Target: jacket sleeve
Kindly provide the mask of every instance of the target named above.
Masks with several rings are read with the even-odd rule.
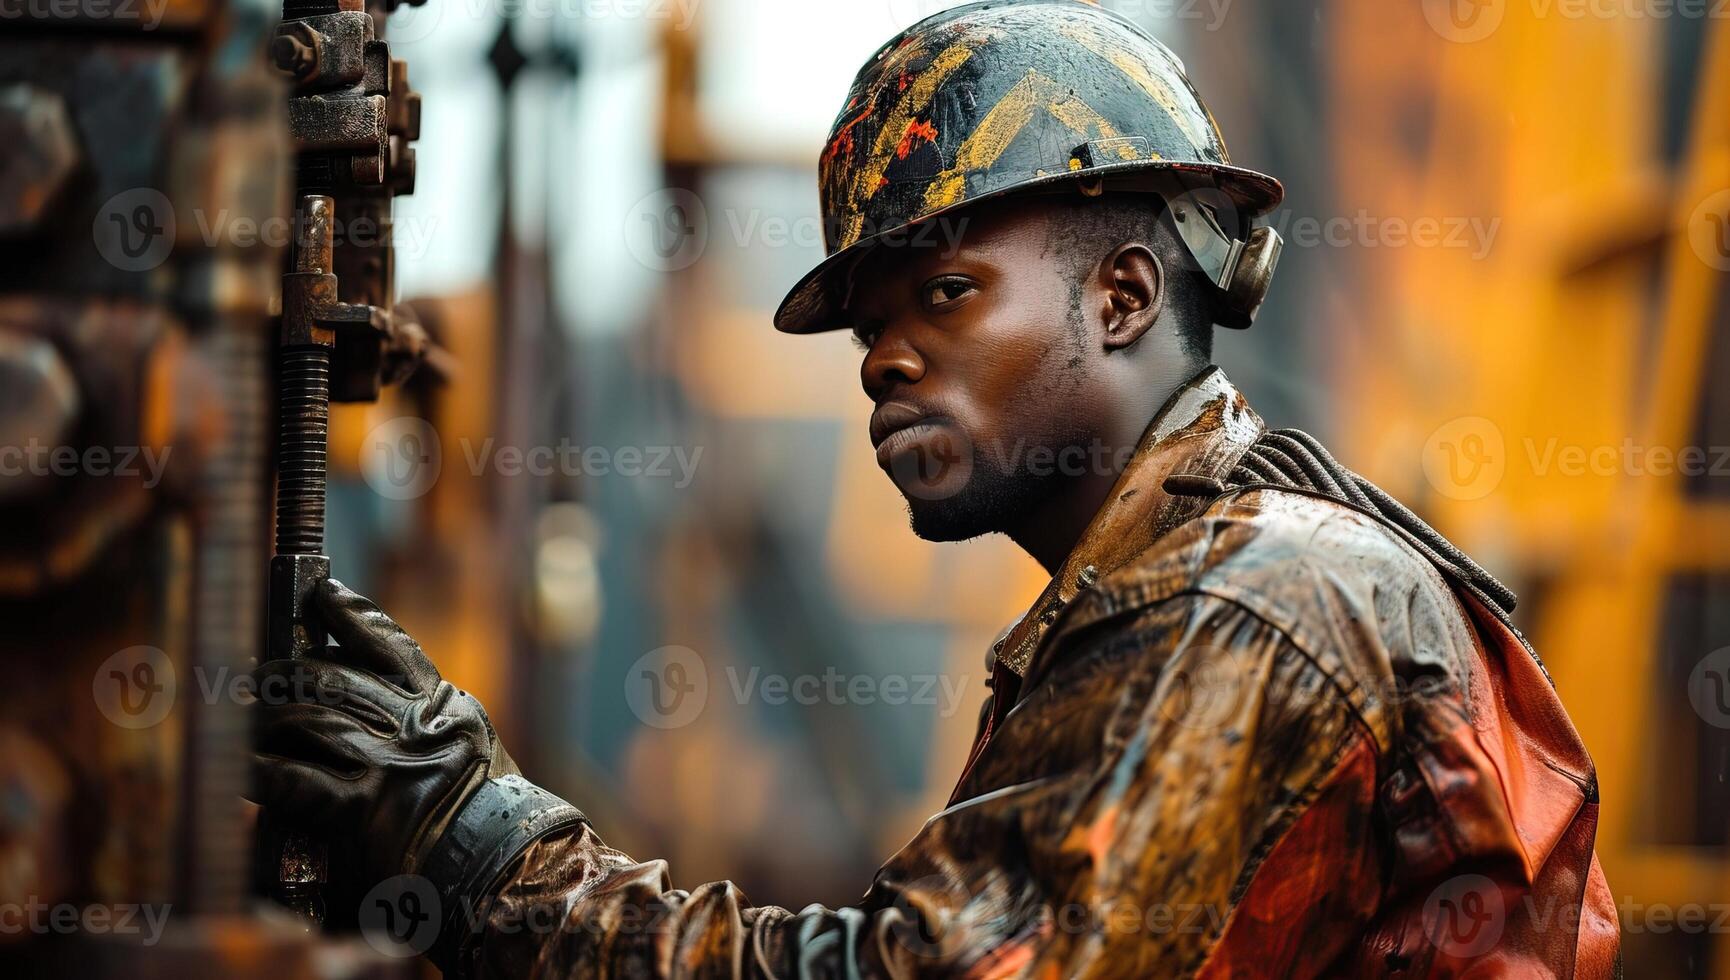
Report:
[[[1323,669],[1298,653],[1280,632],[1229,601],[1186,594],[1063,641],[1052,653],[1058,668],[1037,679],[997,729],[962,782],[957,803],[939,814],[882,868],[857,907],[787,909],[753,906],[731,882],[675,890],[664,861],[637,861],[607,846],[587,822],[576,818],[526,844],[504,875],[478,892],[489,897],[457,920],[464,931],[440,963],[460,975],[683,977],[1055,976],[1172,976],[1195,972],[1206,961],[1230,919],[1234,897],[1285,830],[1320,800],[1352,800],[1375,770],[1361,756],[1362,732]],[[1309,903],[1313,915],[1360,914],[1358,880],[1374,870],[1360,863],[1337,877],[1318,875],[1293,886],[1292,901]],[[1327,808],[1328,834],[1362,840],[1362,806]],[[1323,959],[1325,942],[1315,941],[1296,959]]]

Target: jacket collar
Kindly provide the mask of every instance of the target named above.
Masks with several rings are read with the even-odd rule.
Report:
[[[1262,421],[1218,367],[1210,367],[1175,392],[1152,421],[1102,507],[1088,525],[1070,554],[1033,605],[992,647],[996,660],[1018,676],[1025,675],[1039,644],[1064,607],[1080,592],[1094,586],[1101,577],[1129,563],[1166,533],[1202,511],[1206,500],[1169,495],[1162,487],[1168,477],[1181,474],[1222,480],[1264,428]]]

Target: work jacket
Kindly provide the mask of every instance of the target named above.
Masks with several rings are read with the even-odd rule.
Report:
[[[1592,849],[1599,806],[1594,768],[1536,655],[1479,593],[1462,587],[1387,519],[1327,495],[1269,486],[1228,487],[1224,480],[1265,427],[1218,368],[1183,387],[1154,420],[1107,501],[1042,596],[995,647],[994,694],[950,804],[881,867],[857,905],[841,909],[756,907],[729,881],[676,890],[663,860],[638,861],[610,847],[581,819],[540,838],[484,896],[448,969],[498,976],[1030,977],[1611,977],[1619,971],[1616,908]],[[1174,475],[1216,493],[1168,493]]]

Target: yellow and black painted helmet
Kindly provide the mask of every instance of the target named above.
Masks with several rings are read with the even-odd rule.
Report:
[[[1281,243],[1270,227],[1250,230],[1251,220],[1277,207],[1284,193],[1279,181],[1265,174],[1232,165],[1217,126],[1173,52],[1134,23],[1082,0],[987,0],[954,8],[922,20],[884,44],[857,74],[820,157],[819,180],[827,257],[791,290],[774,317],[778,329],[797,334],[841,327],[851,271],[860,255],[878,245],[909,242],[919,226],[959,208],[1004,195],[1042,190],[1099,194],[1107,190],[1187,190],[1172,207],[1175,226],[1203,271],[1219,288],[1218,321],[1224,326],[1247,327],[1266,290]]]

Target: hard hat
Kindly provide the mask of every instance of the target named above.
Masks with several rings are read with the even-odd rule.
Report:
[[[1231,165],[1219,129],[1172,52],[1136,24],[1083,0],[987,0],[950,9],[922,20],[884,44],[858,73],[819,160],[819,178],[826,258],[791,290],[774,317],[778,330],[801,334],[839,327],[856,260],[874,247],[919,244],[919,229],[938,216],[987,199],[1039,190],[1098,195],[1107,190],[1184,190],[1172,207],[1174,225],[1205,275],[1219,288],[1216,318],[1223,326],[1247,327],[1265,293],[1281,243],[1271,228],[1248,230],[1251,219],[1279,205],[1284,189],[1272,176]]]

